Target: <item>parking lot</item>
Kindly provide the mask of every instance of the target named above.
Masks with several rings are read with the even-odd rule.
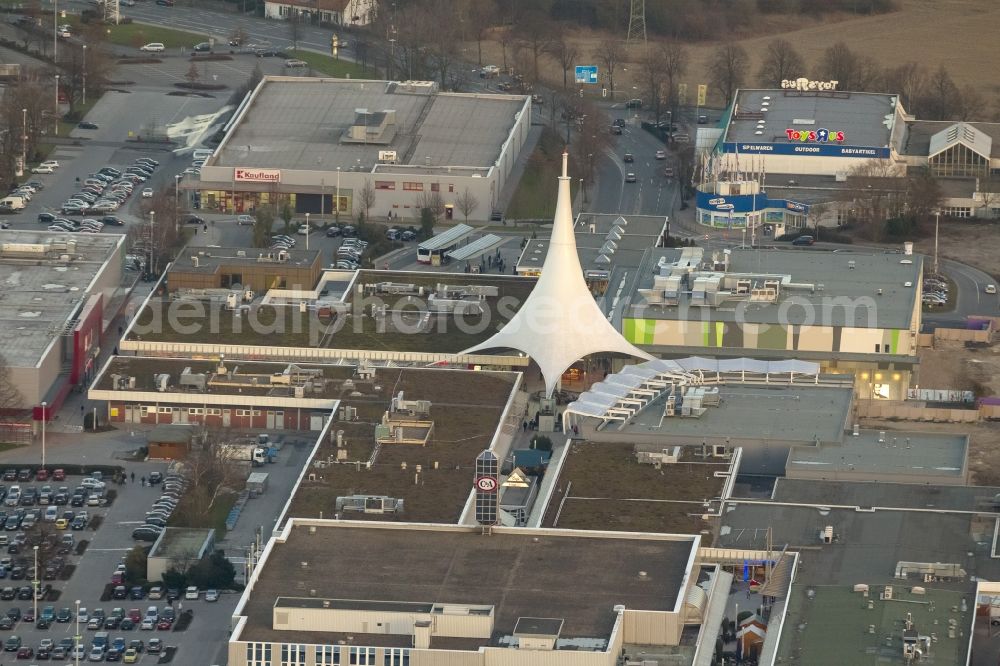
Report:
[[[118,460],[145,442],[143,432],[131,429],[84,435],[49,434],[47,467],[78,464],[122,465],[128,474],[126,485],[108,484],[117,496],[108,506],[58,506],[58,510],[88,511],[88,526],[81,530],[46,528],[48,534],[73,534],[76,542],[88,540],[88,546],[82,555],[64,554],[67,565],[76,568],[67,580],[42,580],[44,573],[40,576],[40,587],[50,586],[59,593],[37,601],[38,616],[48,605],[56,615],[63,608],[75,613],[77,599],[90,616],[98,608],[109,616],[116,607],[126,613],[135,608],[144,614],[149,605],[156,605],[161,612],[166,606],[166,600],[133,599],[100,601],[122,559],[135,544],[132,534],[161,493],[160,487],[142,487],[139,480],[153,472],[165,473],[168,466],[165,462],[134,462]],[[171,663],[195,666],[225,664],[229,621],[239,595],[235,591],[222,591],[217,602],[205,602],[203,593],[197,601],[180,598],[172,604],[176,613],[193,611],[190,624],[183,630],[107,629],[111,641],[120,636],[127,644],[134,639],[161,638],[165,647],[173,647]],[[242,563],[247,547],[259,531],[267,538],[314,443],[314,434],[283,432],[272,436],[283,443],[275,462],[257,470],[269,473],[269,489],[260,497],[250,500],[235,528],[215,543],[236,563],[237,581],[242,580]],[[14,635],[35,652],[46,638],[56,644],[75,635],[75,617],[68,622],[53,622],[45,629],[23,619],[35,606],[31,599],[0,600],[0,619],[12,608],[18,608],[22,618],[9,629],[0,628],[0,643]],[[32,449],[17,449],[0,454],[0,475],[7,469],[22,470],[28,460],[37,466],[39,451],[37,445]],[[68,475],[64,481],[0,481],[9,490],[13,485],[40,490],[43,486],[66,487],[70,493],[83,483],[83,475]],[[6,554],[7,547],[0,547],[0,558],[26,557],[25,578],[11,581],[9,570],[0,581],[0,588],[32,586],[33,582],[27,571],[34,553],[30,546],[15,555]],[[80,627],[82,637],[89,658],[89,647],[98,630]],[[161,656],[143,653],[135,663],[157,663]],[[9,544],[21,530],[0,531],[0,540],[6,535]],[[16,650],[0,655],[0,664],[15,660]],[[47,508],[37,505],[19,508],[29,511]],[[0,506],[11,514],[12,507]],[[70,659],[55,663],[72,663]]]

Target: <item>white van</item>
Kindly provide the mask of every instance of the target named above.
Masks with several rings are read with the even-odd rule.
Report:
[[[145,52],[161,52],[165,50],[165,47],[163,43],[149,43],[142,46],[139,50]]]
[[[20,210],[26,208],[26,203],[24,198],[20,196],[8,196],[0,200],[0,207],[9,208],[13,210]]]
[[[211,157],[214,151],[207,149],[197,149],[193,151],[192,156],[193,160],[206,160]]]

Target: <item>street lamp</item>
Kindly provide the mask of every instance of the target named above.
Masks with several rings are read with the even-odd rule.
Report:
[[[75,666],[79,666],[79,650],[77,646],[79,646],[81,638],[79,626],[80,604],[81,602],[78,598],[75,602],[75,606],[76,610],[75,617],[76,629],[74,639],[74,644]]]
[[[86,62],[87,45],[85,43],[82,47],[82,54],[83,52],[82,61],[82,101],[83,105],[86,105],[86,79],[87,75]]]
[[[53,0],[53,62],[57,63],[58,60],[57,55],[58,31],[58,0]]]
[[[59,83],[60,75],[56,73],[55,78],[55,96],[54,135],[58,136],[59,108]]]
[[[26,119],[27,109],[23,107],[22,112],[22,169],[26,169],[27,164],[26,159],[26,144],[27,140],[26,123]]]
[[[46,457],[46,429],[47,407],[47,402],[43,401],[41,404],[42,417],[41,432],[42,453],[41,458],[41,467],[45,469]]]
[[[150,257],[147,269],[155,276],[155,270],[153,266],[154,254],[154,231],[155,211],[150,211],[149,234],[149,244],[150,248],[149,253]]]
[[[935,275],[939,275],[938,252],[938,237],[940,214],[940,210],[936,210],[935,213],[936,219],[935,226],[934,249],[934,271]]]
[[[37,619],[38,615],[37,611],[39,583],[38,576],[38,553],[39,547],[37,545],[33,546],[34,562],[34,574],[33,587],[34,591],[33,600],[34,617]]]
[[[181,173],[174,176],[175,180],[174,222],[175,224],[175,233],[179,233],[179,206],[178,199],[179,183],[182,177]]]
[[[311,228],[310,225],[310,213],[306,212],[305,215],[306,237],[306,246],[305,248],[307,252],[309,249],[309,240]]]

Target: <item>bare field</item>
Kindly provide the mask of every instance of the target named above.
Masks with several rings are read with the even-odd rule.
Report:
[[[830,15],[819,21],[808,16],[797,17],[799,28],[789,30],[787,26],[796,24],[790,19],[762,18],[754,27],[756,36],[735,40],[750,54],[751,60],[747,85],[754,84],[762,53],[769,42],[780,36],[792,43],[811,67],[816,63],[825,49],[841,40],[857,53],[871,57],[884,66],[893,66],[912,61],[922,63],[931,71],[943,63],[958,86],[972,85],[988,96],[1000,92],[1000,70],[989,66],[995,59],[995,35],[1000,25],[1000,4],[994,0],[899,0],[901,11],[877,16]],[[708,83],[708,64],[713,52],[722,42],[701,42],[688,45],[691,61],[685,81],[688,85],[690,99],[697,84]],[[595,52],[606,36],[581,31],[575,40],[584,60]],[[631,88],[639,82],[630,78],[630,72],[618,70],[615,82],[621,97],[642,96]],[[561,84],[563,74],[551,59],[545,58],[540,62],[541,77],[552,84]],[[483,43],[484,62],[502,64],[502,54],[499,43]],[[722,105],[722,101],[709,86],[710,104]],[[636,61],[640,53],[638,48],[629,58]],[[632,63],[624,63],[624,69],[633,70]],[[508,64],[512,64],[511,49],[508,48]],[[719,35],[729,40],[732,34]],[[468,47],[475,53],[475,43]]]
[[[970,390],[991,395],[1000,395],[1000,347],[995,345],[987,348],[966,349],[962,343],[952,342],[938,342],[934,349],[926,348],[920,350],[919,383],[921,387],[932,389]]]
[[[997,222],[949,221],[942,220],[939,229],[939,252],[940,256],[974,266],[996,278],[1000,275],[1000,237]],[[914,242],[915,252],[933,256],[933,233],[926,238]]]

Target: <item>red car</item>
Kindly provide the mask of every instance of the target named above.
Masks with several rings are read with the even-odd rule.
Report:
[[[62,468],[58,468],[52,471],[52,481],[64,481],[66,476],[65,472]]]
[[[16,656],[17,659],[31,659],[34,655],[33,647],[25,646],[18,649]]]
[[[129,610],[127,615],[130,620],[136,623],[140,623],[142,619],[142,615],[139,609],[135,608]]]
[[[165,619],[163,619],[158,622],[156,626],[157,630],[164,630],[169,631],[172,627],[172,621]]]
[[[45,481],[49,479],[49,471],[41,467],[36,474],[36,481]]]

